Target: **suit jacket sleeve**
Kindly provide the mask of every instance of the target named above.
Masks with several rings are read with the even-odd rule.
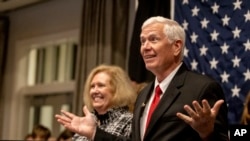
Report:
[[[96,133],[94,139],[94,141],[131,141],[131,139],[123,137],[120,137],[116,136],[104,131],[97,127]]]

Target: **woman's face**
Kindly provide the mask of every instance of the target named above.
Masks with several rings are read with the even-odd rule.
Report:
[[[110,77],[107,73],[103,72],[99,72],[101,73],[97,73],[93,78],[90,85],[90,94],[92,99],[92,103],[94,108],[98,113],[99,114],[105,114],[110,106],[111,104],[111,100],[113,96],[113,94]]]

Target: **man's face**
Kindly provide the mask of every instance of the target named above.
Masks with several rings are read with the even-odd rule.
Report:
[[[140,53],[141,53],[147,69],[155,74],[156,73],[161,73],[162,71],[166,71],[174,62],[174,46],[168,41],[168,37],[164,34],[163,29],[164,29],[164,25],[159,23],[156,23],[148,25],[142,29],[140,37],[141,43]]]

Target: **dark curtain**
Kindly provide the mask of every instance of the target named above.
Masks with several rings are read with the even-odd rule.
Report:
[[[154,77],[151,72],[147,71],[144,64],[143,60],[140,54],[140,37],[139,39],[142,24],[146,19],[152,16],[163,16],[169,18],[170,18],[170,9],[171,5],[170,4],[170,0],[139,0],[139,3],[136,15],[133,33],[131,41],[129,59],[128,69],[130,78],[135,81],[138,82],[145,82],[150,81],[154,79]]]
[[[3,101],[4,97],[3,99],[4,96],[2,92],[3,80],[4,73],[5,67],[6,58],[7,52],[7,43],[8,35],[9,21],[7,17],[4,17],[0,16],[0,113],[5,113],[3,112],[4,106]],[[1,128],[3,123],[2,124],[3,118],[2,120],[3,116],[0,116],[0,137],[3,129]]]
[[[81,32],[81,44],[79,48],[78,54],[78,58],[76,74],[77,85],[75,99],[76,103],[75,103],[73,108],[74,112],[79,114],[82,113],[82,107],[83,103],[82,94],[85,81],[90,71],[96,66],[103,63],[117,65],[125,69],[126,63],[127,51],[127,33],[129,14],[129,0],[83,0],[83,6]]]

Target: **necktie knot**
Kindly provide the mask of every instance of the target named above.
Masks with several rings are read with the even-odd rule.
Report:
[[[158,96],[160,96],[162,93],[161,89],[158,84],[155,90],[155,94]]]

